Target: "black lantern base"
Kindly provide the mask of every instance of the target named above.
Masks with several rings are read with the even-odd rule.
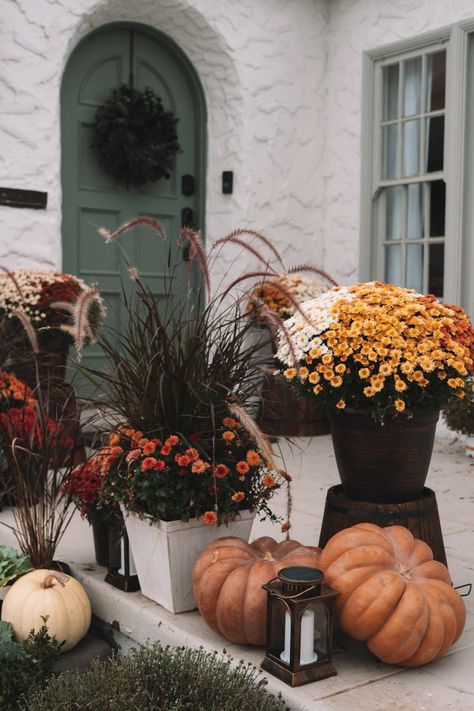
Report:
[[[324,663],[320,663],[316,666],[312,665],[307,669],[301,669],[300,671],[292,672],[285,666],[278,662],[273,660],[267,656],[261,663],[261,668],[292,687],[298,686],[314,682],[337,675],[336,667],[330,662]]]
[[[137,575],[123,575],[115,571],[109,570],[104,580],[109,584],[122,591],[129,593],[139,591],[140,587],[139,580]]]

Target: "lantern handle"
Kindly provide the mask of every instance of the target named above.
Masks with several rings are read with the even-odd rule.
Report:
[[[285,595],[281,593],[276,590],[269,591],[276,596],[282,599],[289,599],[291,600],[296,599],[320,587],[320,583],[313,585],[298,593],[293,595]],[[276,576],[265,584],[268,586],[280,579]]]
[[[460,590],[464,588],[467,588],[467,592],[461,593],[458,594],[462,597],[469,596],[471,593],[473,585],[472,583],[467,583],[453,588],[456,590]]]

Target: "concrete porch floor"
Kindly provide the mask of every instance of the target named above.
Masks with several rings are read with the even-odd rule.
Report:
[[[339,676],[294,689],[267,675],[269,690],[282,693],[290,708],[305,711],[351,711],[355,708],[370,711],[468,711],[474,710],[474,593],[464,599],[468,612],[466,627],[460,639],[443,659],[420,669],[406,670],[379,663],[363,646],[338,632],[335,641],[335,662]],[[92,602],[94,613],[106,622],[118,624],[122,633],[136,642],[159,640],[166,644],[200,646],[210,650],[226,650],[238,659],[248,660],[258,667],[263,657],[263,650],[230,644],[209,630],[196,611],[174,616],[138,593],[124,594],[103,582],[105,571],[93,562],[92,536],[88,525],[76,515],[62,543],[57,557],[70,563],[76,576],[85,585]],[[455,586],[474,581],[474,461],[463,455],[463,442],[440,425],[427,484],[437,493],[449,567]],[[292,537],[305,544],[317,545],[327,487],[339,483],[330,436],[312,439],[302,438],[281,446],[286,468],[294,477],[293,492]],[[267,534],[281,540],[280,528],[267,522],[255,521],[251,539]],[[14,544],[11,531],[0,525],[0,543]],[[284,516],[285,499],[281,494],[273,500],[273,509]],[[0,521],[11,523],[11,510],[0,512]]]

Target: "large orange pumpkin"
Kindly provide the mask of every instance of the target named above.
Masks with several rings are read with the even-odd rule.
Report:
[[[274,577],[280,569],[290,566],[307,566],[319,568],[320,549],[310,547],[305,547],[296,541],[290,540],[278,543],[271,537],[262,537],[249,544],[238,537],[224,537],[212,542],[199,557],[194,567],[193,576],[194,595],[201,615],[212,629],[234,643],[261,646],[265,645],[266,631],[266,593],[261,587]]]
[[[432,551],[426,543],[416,539],[404,526],[391,526],[384,528],[368,523],[362,523],[339,532],[330,539],[321,556],[320,565],[325,574],[326,582],[340,593],[335,606],[342,628],[354,638],[365,641],[372,653],[386,663],[409,667],[421,666],[442,656],[461,634],[465,624],[466,612],[462,599],[452,586],[447,567],[433,559]]]

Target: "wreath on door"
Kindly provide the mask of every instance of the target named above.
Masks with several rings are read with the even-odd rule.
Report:
[[[123,85],[113,91],[111,95],[96,111],[94,126],[94,145],[101,167],[121,183],[138,187],[148,182],[153,182],[162,178],[169,179],[176,154],[180,149],[177,131],[178,118],[170,111],[164,109],[161,98],[149,87],[141,91],[127,85]]]

